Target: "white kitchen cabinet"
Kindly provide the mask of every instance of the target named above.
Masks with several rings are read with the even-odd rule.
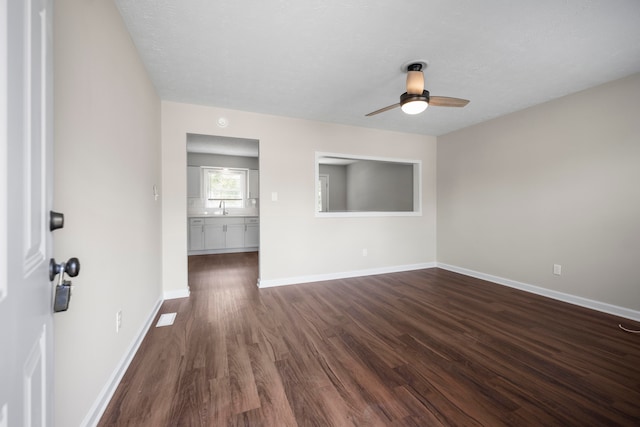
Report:
[[[259,198],[259,170],[249,170],[248,177],[248,184],[247,199],[255,199]]]
[[[204,219],[204,250],[229,249],[242,248],[244,245],[244,218],[240,217],[212,218],[208,217]]]
[[[244,223],[240,224],[226,224],[226,248],[243,248],[245,245],[245,236]]]
[[[204,249],[210,250],[211,249],[222,249],[226,247],[225,242],[225,233],[224,228],[226,227],[222,224],[216,224],[206,223],[204,227]]]
[[[254,250],[259,244],[259,219],[255,217],[198,217],[189,219],[189,248],[190,254],[199,253],[213,253],[234,252],[242,251],[246,249]]]
[[[246,217],[245,220],[244,246],[248,248],[259,247],[259,219],[252,217]]]
[[[187,198],[201,198],[201,168],[197,166],[187,166]]]
[[[204,249],[204,233],[203,235],[204,227],[204,220],[201,218],[191,218],[189,221],[189,251],[200,250]]]

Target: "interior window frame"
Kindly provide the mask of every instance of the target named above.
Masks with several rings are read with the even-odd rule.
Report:
[[[314,174],[314,182],[315,182],[313,203],[315,217],[319,218],[354,217],[401,217],[422,216],[422,161],[418,159],[408,159],[374,156],[369,156],[341,153],[325,152],[315,151]],[[413,210],[409,211],[333,211],[324,212],[318,210],[319,181],[321,158],[331,157],[355,160],[365,160],[406,164],[412,164],[414,168],[413,181]]]

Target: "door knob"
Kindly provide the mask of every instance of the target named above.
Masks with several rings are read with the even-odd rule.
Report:
[[[56,275],[65,273],[71,277],[75,277],[79,274],[80,268],[80,264],[78,258],[73,257],[69,259],[66,263],[56,263],[55,259],[53,258],[50,259],[49,270],[49,275],[50,281],[53,281]]]
[[[65,265],[65,271],[67,275],[71,277],[75,277],[79,274],[80,268],[80,264],[78,258],[73,257],[69,259]]]

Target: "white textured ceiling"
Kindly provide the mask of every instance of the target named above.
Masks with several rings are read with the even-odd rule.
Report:
[[[431,135],[439,135],[635,73],[640,72],[640,0],[632,0],[304,0],[115,0],[161,98],[167,100],[360,126]],[[399,101],[399,95],[404,92],[405,78],[399,67],[413,58],[427,60],[426,89],[434,95],[471,99],[466,108],[431,107],[418,116],[407,116],[398,109],[367,118],[364,114]]]

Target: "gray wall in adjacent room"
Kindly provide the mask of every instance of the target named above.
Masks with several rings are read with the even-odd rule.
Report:
[[[390,163],[377,161],[359,161],[347,166],[347,207],[349,211],[413,211],[413,165],[407,164]]]
[[[211,154],[199,153],[187,153],[187,166],[209,166],[218,167],[239,168],[243,168],[257,170],[259,167],[258,157],[250,157],[232,156]]]

